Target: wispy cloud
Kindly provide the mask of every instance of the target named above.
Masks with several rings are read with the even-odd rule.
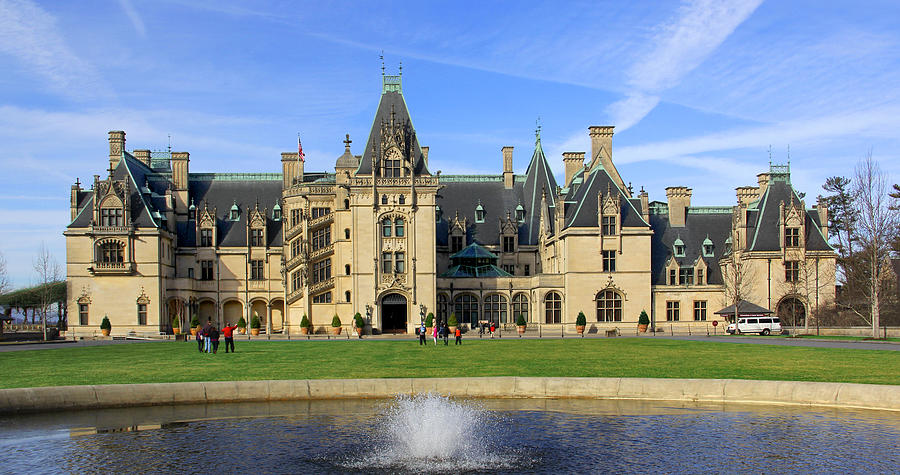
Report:
[[[626,82],[630,89],[625,98],[608,106],[607,111],[620,132],[636,124],[652,110],[660,100],[659,94],[677,84],[683,76],[698,66],[727,39],[736,28],[761,4],[763,0],[693,0],[681,6],[677,19],[658,26],[658,33],[654,36],[648,52],[631,65],[626,74]]]
[[[135,28],[138,34],[142,37],[146,37],[146,28],[144,23],[131,1],[132,0],[119,0],[119,3],[125,13]]]
[[[0,53],[14,57],[29,70],[43,79],[52,90],[66,97],[82,100],[111,95],[110,90],[92,65],[75,54],[63,39],[56,18],[32,2],[25,0],[0,0]]]

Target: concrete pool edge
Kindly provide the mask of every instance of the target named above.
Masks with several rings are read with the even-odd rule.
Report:
[[[900,386],[845,383],[709,379],[520,377],[480,377],[476,378],[421,378],[235,381],[72,386],[0,389],[0,414],[11,414],[140,406],[331,399],[389,398],[399,394],[412,394],[430,392],[461,397],[490,398],[558,398],[647,400],[791,405],[900,411]]]

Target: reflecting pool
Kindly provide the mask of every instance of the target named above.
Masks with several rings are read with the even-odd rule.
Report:
[[[900,414],[876,411],[805,409],[792,407],[592,400],[467,400],[425,395],[389,400],[316,401],[179,406],[71,412],[0,418],[0,471],[18,473],[100,472],[111,473],[148,472],[177,473],[556,473],[651,472],[720,473],[724,472],[895,473],[900,470]]]

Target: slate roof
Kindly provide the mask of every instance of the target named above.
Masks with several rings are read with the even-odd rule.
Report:
[[[619,195],[621,206],[621,227],[638,227],[647,226],[640,213],[640,202],[638,198],[636,207],[633,200],[628,199],[624,193],[615,183],[603,167],[595,167],[584,182],[577,186],[570,186],[566,196],[565,227],[598,227],[598,203],[597,196],[601,193],[605,196],[609,193],[615,193]],[[573,183],[578,180],[573,179]]]
[[[412,154],[414,158],[414,175],[430,175],[425,162],[406,104],[401,92],[397,91],[384,91],[380,100],[362,159],[357,170],[357,174],[372,175],[373,159],[381,155],[380,145],[381,139],[381,128],[383,122],[390,122],[393,110],[395,123],[408,124],[408,132],[412,137]]]
[[[522,181],[517,181],[512,189],[505,189],[502,177],[498,176],[442,176],[441,179],[450,179],[455,181],[441,182],[446,185],[438,193],[437,204],[441,210],[441,218],[436,224],[436,240],[438,245],[447,245],[448,233],[450,224],[458,212],[460,220],[467,217],[466,243],[477,242],[484,245],[500,244],[500,219],[505,221],[508,210],[511,217],[515,220],[515,207],[523,202]],[[484,212],[484,223],[475,223],[475,211],[480,202]],[[524,228],[519,226],[519,240],[523,245]]]
[[[748,217],[752,230],[748,233],[749,249],[753,251],[778,251],[782,249],[782,244],[779,230],[780,210],[780,203],[784,202],[785,206],[789,206],[791,202],[799,204],[802,200],[789,182],[772,180],[768,185],[758,204],[758,211],[751,211]],[[832,247],[827,243],[822,233],[817,212],[813,210],[804,210],[805,216],[805,242],[807,250],[822,251],[833,251]]]
[[[218,246],[246,246],[248,237],[247,227],[251,212],[257,205],[266,216],[268,245],[274,247],[282,247],[282,221],[272,221],[272,209],[276,203],[280,203],[282,188],[282,181],[278,174],[272,174],[273,179],[241,180],[213,179],[197,179],[200,177],[189,177],[189,195],[199,211],[207,207],[211,213],[215,207],[218,239]],[[192,220],[189,225],[179,226],[179,245],[192,247],[196,245],[195,230],[187,228],[196,226]],[[241,210],[238,221],[230,221],[229,216],[231,206],[236,203]]]
[[[540,233],[540,219],[542,210],[540,208],[542,197],[545,193],[548,210],[547,216],[551,217],[554,215],[548,211],[556,206],[556,194],[557,184],[543,151],[539,134],[536,138],[535,149],[525,175],[525,181],[523,189],[524,207],[525,207],[524,238],[520,233],[519,242],[529,244],[537,244]],[[548,225],[552,228],[553,220],[549,219]]]
[[[741,300],[739,306],[739,317],[744,315],[763,314],[769,314],[774,313],[773,311],[752,303],[745,300]],[[715,314],[734,315],[734,305],[731,305],[715,312]]]
[[[654,232],[651,242],[651,281],[653,285],[667,285],[666,265],[670,256],[678,261],[679,266],[690,267],[699,259],[703,259],[707,266],[707,284],[722,284],[723,280],[718,263],[725,253],[725,241],[730,237],[731,219],[731,212],[723,213],[707,213],[701,208],[689,208],[686,217],[686,226],[675,228],[670,226],[668,214],[650,213],[650,225]],[[674,257],[673,246],[676,239],[681,239],[685,246],[685,257]],[[707,237],[713,242],[713,257],[703,257],[702,246]]]

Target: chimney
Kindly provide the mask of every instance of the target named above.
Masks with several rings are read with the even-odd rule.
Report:
[[[421,149],[423,157],[423,161],[426,168],[428,167],[428,155],[430,147],[426,146],[420,146]]]
[[[692,190],[686,187],[667,187],[666,192],[668,203],[669,224],[673,227],[684,227],[686,223],[686,219],[687,209],[690,205]]]
[[[631,194],[613,163],[612,158],[612,141],[614,126],[590,126],[589,133],[592,142],[591,161],[588,170],[593,170],[599,163],[612,179],[628,198],[631,198]]]
[[[505,189],[512,189],[514,181],[513,166],[513,153],[514,147],[510,146],[506,146],[502,148],[503,166],[503,176]]]
[[[188,193],[189,161],[189,152],[171,152],[170,164],[172,171],[172,181],[175,200],[175,210],[176,214],[185,215],[187,212],[189,198]]]
[[[304,162],[298,159],[298,153],[290,152],[282,152],[283,185],[283,189],[287,189],[297,183],[302,183],[304,170]]]
[[[745,186],[736,188],[737,203],[749,204],[759,198],[759,188],[750,186]]]
[[[121,159],[123,151],[125,150],[125,131],[109,131],[109,156],[110,166],[113,170]]]
[[[647,192],[642,187],[640,192],[641,210],[642,217],[645,222],[649,224],[649,196]]]
[[[820,224],[820,228],[825,239],[827,242],[828,236],[828,208],[826,202],[823,197],[819,197],[817,201],[817,205],[815,207],[818,213],[819,220]]]
[[[74,221],[75,218],[78,212],[78,205],[82,189],[77,179],[76,183],[71,186],[70,201],[70,221]]]
[[[571,182],[577,172],[584,167],[585,152],[563,152],[563,160],[565,168],[565,186],[571,186]]]
[[[144,163],[147,167],[151,167],[151,162],[150,158],[151,154],[150,150],[134,150],[133,154],[135,158]]]
[[[758,181],[759,192],[759,196],[762,197],[765,192],[767,188],[768,183],[770,180],[770,173],[761,173],[757,175]]]

